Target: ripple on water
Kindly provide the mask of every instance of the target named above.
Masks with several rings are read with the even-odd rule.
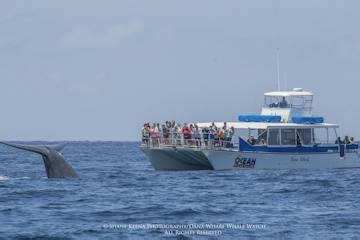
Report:
[[[39,168],[35,170],[33,162],[39,158],[23,160],[26,154],[19,156],[17,151],[0,147],[6,157],[0,166],[0,222],[2,237],[7,238],[32,239],[61,239],[74,238],[95,239],[104,238],[115,239],[138,238],[143,239],[165,237],[163,231],[158,229],[138,230],[114,230],[102,228],[103,224],[161,223],[165,224],[204,223],[221,223],[244,224],[251,223],[266,224],[267,228],[263,230],[224,230],[222,238],[296,238],[300,235],[306,239],[317,238],[357,238],[360,233],[360,194],[358,190],[360,175],[357,169],[317,170],[292,170],[270,171],[256,170],[234,171],[201,171],[179,172],[154,171],[149,162],[139,149],[137,143],[99,142],[72,142],[64,149],[64,154],[81,176],[76,180],[48,180],[44,174],[42,165],[36,163]],[[17,176],[25,172],[29,173],[28,177]],[[184,239],[196,237],[184,235]]]

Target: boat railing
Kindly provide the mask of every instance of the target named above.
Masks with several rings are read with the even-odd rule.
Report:
[[[170,132],[167,134],[163,134],[161,131],[157,134],[143,134],[142,139],[142,146],[149,148],[160,148],[173,147],[180,148],[203,149],[221,149],[225,150],[238,149],[238,144],[233,141],[232,137],[221,137],[219,138],[213,135],[209,134],[199,134],[195,136],[191,134],[175,133]]]

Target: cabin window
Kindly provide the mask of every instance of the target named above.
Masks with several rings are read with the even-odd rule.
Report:
[[[305,104],[305,102],[304,104],[305,100],[304,97],[295,97],[295,95],[292,99],[292,104],[294,108],[303,108]]]
[[[265,99],[265,106],[269,107],[270,108],[287,108],[291,107],[290,104],[290,99],[289,97],[277,96],[266,96]]]
[[[310,128],[306,128],[302,129],[297,129],[297,136],[300,142],[300,144],[305,145],[311,145],[312,143],[312,129]]]
[[[296,144],[295,137],[295,129],[281,129],[281,144],[284,145],[294,145]]]
[[[313,139],[314,143],[320,144],[323,143],[332,144],[336,142],[337,135],[336,130],[335,128],[314,128],[313,131]]]
[[[280,145],[280,130],[278,129],[269,129],[268,134],[268,144],[271,145]]]

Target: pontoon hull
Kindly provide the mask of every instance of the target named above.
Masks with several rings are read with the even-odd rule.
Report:
[[[141,148],[144,153],[149,159],[153,167],[157,170],[169,170],[173,171],[178,170],[213,170],[213,169],[207,158],[203,153],[203,152],[198,150],[192,149],[176,148],[172,147],[166,148],[149,148],[143,147]]]

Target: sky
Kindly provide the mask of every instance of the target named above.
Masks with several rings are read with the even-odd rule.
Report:
[[[58,1],[36,0],[3,0],[0,9],[0,104],[1,108],[0,135],[2,140],[88,140],[135,141],[140,139],[140,130],[144,122],[159,122],[170,120],[181,122],[222,121],[236,121],[239,114],[259,113],[263,102],[263,93],[277,89],[276,51],[280,49],[280,72],[282,89],[300,87],[315,93],[314,113],[325,117],[326,121],[341,124],[340,134],[347,134],[360,139],[360,129],[358,125],[360,114],[358,103],[360,94],[360,15],[360,2],[353,0],[336,1],[326,0],[309,1],[273,0],[227,0],[223,1],[201,0],[156,0]]]

